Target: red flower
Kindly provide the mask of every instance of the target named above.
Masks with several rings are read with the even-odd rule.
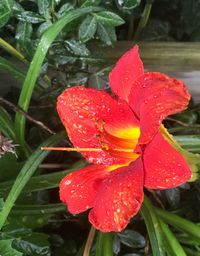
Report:
[[[190,99],[190,95],[182,82],[160,73],[152,72],[144,73],[143,65],[138,54],[138,45],[123,55],[109,75],[110,85],[115,96],[110,96],[107,92],[94,89],[89,89],[79,86],[65,90],[59,97],[57,108],[60,117],[74,146],[78,148],[89,148],[81,153],[92,165],[67,175],[60,183],[60,199],[68,205],[68,209],[73,215],[91,208],[89,215],[89,220],[94,227],[104,232],[119,231],[126,227],[131,217],[138,213],[143,200],[143,187],[154,189],[167,189],[175,187],[187,181],[192,175],[189,167],[182,155],[174,149],[160,131],[160,126],[163,119],[168,115],[176,113],[185,109]]]

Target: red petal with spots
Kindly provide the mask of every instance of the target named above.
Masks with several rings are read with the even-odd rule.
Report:
[[[144,152],[143,157],[145,173],[145,187],[153,189],[167,189],[172,188],[178,186],[187,181],[191,178],[192,174],[190,169],[186,161],[181,154],[174,149],[163,137],[159,132],[149,144],[146,148]]]
[[[102,127],[104,123],[115,130],[122,130],[133,126],[133,127],[138,125],[134,114],[128,105],[123,101],[116,100],[110,96],[104,91],[100,91],[93,89],[88,89],[78,86],[66,90],[59,96],[57,106],[58,113],[68,133],[70,139],[75,147],[88,148],[101,148],[101,139]],[[83,154],[90,162],[108,165],[115,163],[120,163],[125,161],[123,158],[111,156],[108,152],[104,151],[98,152],[84,152]]]
[[[165,75],[160,73],[150,72],[151,73],[146,73],[135,82],[133,86],[130,94],[129,101],[130,105],[140,120],[141,135],[139,141],[141,144],[145,144],[149,142],[158,130],[161,123],[164,118],[169,115],[174,114],[183,110],[186,108],[190,99],[190,95],[183,82],[169,77]]]
[[[129,222],[131,217],[137,214],[143,200],[143,167],[141,159],[139,159],[127,167],[123,167],[116,170],[110,173],[108,177],[104,179],[99,187],[99,190],[96,196],[94,208],[90,211],[89,216],[89,220],[94,226],[96,228],[103,232],[109,232],[113,231],[118,232],[125,228]]]
[[[128,101],[128,97],[133,83],[136,79],[144,73],[143,64],[139,56],[138,51],[138,47],[137,45],[132,48],[132,49],[128,51],[120,58],[116,64],[116,65],[110,73],[109,75],[109,79],[111,88],[114,93],[127,101]]]
[[[69,174],[63,178],[60,184],[60,198],[63,203],[67,204],[69,210],[72,214],[76,214],[84,211],[92,207],[93,207],[96,196],[99,186],[101,183],[102,179],[109,175],[108,169],[109,168],[101,165],[92,165]]]

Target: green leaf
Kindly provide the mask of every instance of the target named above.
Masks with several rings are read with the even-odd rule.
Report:
[[[108,27],[103,25],[99,23],[98,22],[97,33],[98,37],[99,35],[100,40],[104,42],[105,44],[109,46],[114,45],[112,44],[116,41],[116,37],[115,28],[111,27]]]
[[[14,123],[12,121],[9,114],[7,112],[4,108],[0,106],[0,132],[1,132],[7,137],[14,141],[15,139]],[[0,61],[1,63],[1,59],[0,57]]]
[[[40,14],[43,15],[44,15],[45,18],[48,14],[49,10],[49,8],[48,10],[50,3],[50,1],[48,0],[37,0],[38,9]]]
[[[80,3],[81,7],[98,6],[101,2],[101,0],[81,0]]]
[[[1,183],[3,181],[14,179],[16,177],[22,166],[22,163],[18,163],[15,155],[11,154],[12,153],[8,153],[6,154],[0,158],[0,167],[1,165],[0,179]]]
[[[127,229],[125,230],[120,233],[118,233],[118,235],[120,239],[121,243],[129,247],[134,248],[141,248],[145,247],[146,241],[144,237],[139,233],[133,230],[129,230]]]
[[[60,18],[67,14],[68,12],[74,9],[74,5],[70,3],[65,3],[67,4],[62,5],[57,14],[55,15],[59,18]]]
[[[8,196],[6,200],[3,208],[0,215],[0,229],[2,228],[14,204],[21,192],[24,187],[30,178],[36,170],[37,169],[39,165],[47,155],[49,153],[46,151],[41,151],[41,146],[48,146],[57,143],[63,136],[63,134],[57,134],[51,137],[40,146],[30,157],[25,163],[23,167],[17,177]]]
[[[141,207],[140,212],[141,214],[144,219],[147,229],[150,241],[153,254],[153,256],[166,256],[164,249],[163,238],[163,234],[159,221],[159,219],[150,201],[146,196]]]
[[[155,208],[157,215],[165,222],[170,225],[173,225],[173,227],[179,229],[195,238],[200,244],[200,227],[196,224],[177,215],[161,209]]]
[[[30,55],[31,45],[31,40],[30,40],[32,33],[32,27],[31,23],[22,21],[20,21],[17,26],[16,29],[16,33],[15,37],[17,40],[19,44],[21,51],[27,53],[25,54]]]
[[[12,247],[13,239],[8,239],[4,240],[0,240],[0,255],[5,256],[22,256],[24,255],[20,252],[16,250]]]
[[[52,24],[49,22],[45,22],[41,24],[38,28],[37,33],[37,37],[40,38],[43,34]]]
[[[112,233],[106,233],[98,232],[98,235],[96,247],[95,256],[113,256],[113,248],[112,235],[113,237]]]
[[[93,14],[96,18],[98,22],[104,25],[109,26],[118,26],[124,24],[124,20],[118,15],[112,12],[108,11],[101,11],[103,12],[93,13]]]
[[[160,221],[160,223],[162,230],[164,234],[165,239],[164,239],[166,246],[166,248],[170,256],[187,256],[184,250],[177,239],[166,224],[162,221]]]
[[[135,8],[140,5],[141,1],[142,0],[118,0],[118,2],[117,0],[118,4],[123,10],[128,11],[129,11]]]
[[[92,38],[93,38],[97,28],[97,22],[95,17],[90,15],[87,15],[86,17],[81,24],[79,28],[79,39],[84,42],[86,42]]]
[[[79,169],[85,166],[86,164],[85,162],[81,161],[80,161],[71,166],[68,170],[59,172],[41,175],[35,176],[30,179],[27,184],[24,188],[23,192],[27,193],[37,191],[41,191],[47,189],[54,188],[58,187],[59,184],[61,179],[65,176],[71,172]],[[7,194],[11,187],[12,187],[13,183],[12,181],[9,181],[5,182],[1,182],[0,185],[0,195],[4,195]]]
[[[12,14],[12,9],[14,4],[14,0],[0,0],[0,28],[4,26],[8,21]]]
[[[71,24],[72,21],[80,17],[89,13],[94,12],[100,10],[96,7],[91,8],[82,8],[70,11],[70,12],[61,18],[50,27],[43,35],[38,45],[34,56],[31,63],[25,80],[21,92],[18,104],[24,111],[28,110],[29,105],[32,94],[37,78],[39,75],[42,64],[45,58],[47,52],[51,44],[64,27],[68,24]],[[25,152],[25,118],[21,113],[16,113],[15,124],[17,136],[19,138],[19,142],[24,150]]]
[[[18,13],[17,12],[16,17],[20,20],[26,22],[35,24],[43,22],[45,20],[40,14],[30,11],[26,11]]]
[[[19,239],[15,239],[13,242],[13,247],[14,247],[19,251],[25,254],[25,255],[38,256],[50,256],[50,249],[48,239],[48,235],[47,235],[43,233],[39,233],[33,232],[33,233],[22,235]]]
[[[65,46],[69,52],[70,52],[74,55],[79,56],[89,56],[90,53],[86,46],[84,44],[73,39],[69,40],[65,40]]]

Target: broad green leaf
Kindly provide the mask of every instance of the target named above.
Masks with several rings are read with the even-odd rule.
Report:
[[[120,239],[121,243],[129,247],[134,248],[141,248],[145,247],[146,241],[144,237],[139,233],[133,230],[132,230],[127,229],[119,233],[118,234],[118,235]]]
[[[24,111],[27,111],[37,78],[39,75],[42,64],[45,58],[47,52],[51,44],[64,27],[68,24],[80,17],[89,13],[94,12],[99,10],[99,8],[91,8],[82,8],[70,11],[69,13],[65,15],[52,25],[43,35],[38,45],[34,56],[31,63],[25,80],[21,92],[18,104]],[[19,138],[19,142],[24,150],[25,152],[25,118],[21,113],[16,113],[15,123],[17,136]]]
[[[2,228],[14,204],[24,187],[27,183],[38,167],[39,165],[47,155],[49,153],[46,151],[41,151],[41,146],[49,146],[58,142],[63,136],[63,134],[57,134],[51,137],[40,146],[30,157],[25,163],[23,167],[19,173],[6,200],[3,208],[0,214],[0,229]]]
[[[98,6],[101,2],[101,0],[81,0],[80,3],[81,7]]]
[[[86,46],[84,44],[73,39],[69,40],[66,40],[65,42],[65,46],[69,52],[70,52],[74,55],[79,56],[89,56],[90,53]]]
[[[62,5],[60,9],[59,10],[56,15],[57,15],[58,18],[60,18],[67,14],[68,12],[74,9],[74,5],[70,3],[65,3],[67,4]]]
[[[52,24],[49,22],[45,22],[43,23],[38,27],[37,32],[37,37],[40,38],[43,34]]]
[[[3,240],[0,240],[0,255],[3,256],[22,256],[24,255],[20,252],[16,250],[12,247],[13,239],[7,239]]]
[[[153,256],[166,256],[166,254],[164,248],[163,240],[164,238],[162,230],[160,225],[158,216],[157,215],[153,206],[150,201],[146,196],[141,207],[140,212],[141,214],[144,219],[148,233],[151,245],[152,251]]]
[[[98,22],[97,31],[97,35],[99,36],[100,40],[104,42],[106,45],[110,46],[116,41],[116,37],[115,28],[111,27],[104,26],[103,24],[99,23]]]
[[[0,105],[0,133],[1,131],[4,135],[5,136],[13,140],[15,140],[15,137],[14,124],[11,119],[9,115],[6,110],[2,107]],[[0,60],[1,62],[1,58]]]
[[[32,32],[32,27],[31,23],[22,21],[19,21],[19,22],[16,28],[16,33],[15,37],[17,40],[19,44],[21,51],[25,53],[26,55],[30,55],[31,45],[31,40],[30,40]]]
[[[0,0],[0,27],[3,27],[8,21],[12,14],[12,9],[14,4],[14,0]]]
[[[93,38],[97,28],[97,24],[96,19],[94,16],[88,15],[86,17],[81,24],[79,28],[79,39],[84,42],[86,42],[92,38]]]
[[[118,15],[112,12],[108,11],[101,11],[103,12],[93,13],[93,14],[96,18],[98,22],[104,25],[109,26],[118,26],[124,24],[124,20]]]
[[[50,245],[48,241],[48,238],[49,236],[43,233],[38,233],[34,232],[32,233],[23,235],[13,241],[13,247],[14,247],[19,251],[25,254],[25,255],[38,256],[49,256],[51,255],[50,250]]]
[[[118,5],[126,11],[129,11],[135,8],[140,5],[141,1],[142,0],[118,0],[117,3],[118,1]]]
[[[48,14],[49,9],[48,9],[50,5],[50,1],[48,0],[37,0],[38,9],[40,14],[43,15],[44,15],[45,19]]]
[[[44,18],[39,14],[35,12],[29,11],[26,11],[22,12],[18,12],[16,15],[17,18],[22,21],[35,24],[39,23],[44,22]]]

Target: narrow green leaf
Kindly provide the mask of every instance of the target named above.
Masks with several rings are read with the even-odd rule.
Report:
[[[0,214],[0,229],[2,228],[14,204],[21,192],[24,187],[27,183],[30,178],[36,170],[37,169],[39,165],[47,155],[49,151],[41,151],[41,146],[48,146],[53,145],[59,141],[60,141],[63,136],[63,134],[57,134],[51,137],[40,146],[29,158],[25,163],[23,167],[17,177],[7,198]]]
[[[0,57],[0,70],[2,70],[13,76],[15,78],[20,81],[23,81],[25,77],[25,72],[22,71],[15,66],[13,64],[2,57]]]
[[[66,206],[63,204],[49,204],[47,205],[17,205],[13,207],[13,209],[10,214],[11,216],[16,215],[39,215],[54,214],[60,212],[66,211]]]
[[[0,106],[0,132],[1,132],[7,137],[13,140],[14,141],[15,141],[15,137],[14,124],[11,119],[9,115],[4,108]]]
[[[12,13],[12,9],[14,4],[14,0],[0,0],[0,27],[3,27],[8,21]]]
[[[59,187],[58,186],[62,178],[68,174],[85,166],[86,164],[85,162],[81,161],[73,165],[68,170],[64,171],[47,174],[35,176],[31,178],[30,179],[26,185],[23,190],[23,192],[27,193],[32,192]],[[0,194],[1,196],[5,196],[8,193],[12,186],[14,182],[12,181],[8,181],[4,182],[1,182],[0,185]]]
[[[43,62],[47,52],[51,44],[63,28],[68,24],[74,20],[88,13],[94,12],[100,10],[96,7],[92,8],[82,8],[71,11],[60,19],[49,28],[43,35],[39,43],[32,61],[28,70],[26,78],[23,85],[18,103],[18,104],[25,112],[28,109],[33,90]],[[24,148],[25,142],[24,138],[25,136],[25,117],[21,114],[17,112],[15,120],[16,132],[19,138],[19,142]]]
[[[161,209],[155,208],[155,210],[158,216],[164,220],[167,224],[172,225],[173,225],[173,227],[181,230],[191,235],[195,238],[200,242],[200,226],[199,226],[192,222],[181,217],[177,215]]]
[[[92,38],[93,38],[93,37],[95,33],[97,28],[97,24],[96,19],[94,16],[88,15],[86,17],[81,24],[79,28],[79,39],[84,42],[86,42]]]
[[[141,0],[119,0],[117,1],[119,6],[124,10],[126,11],[130,11],[135,8],[140,4]]]
[[[140,212],[141,214],[144,219],[147,229],[151,245],[152,251],[154,256],[164,256],[166,255],[164,250],[163,237],[163,233],[159,222],[159,218],[157,216],[153,206],[152,205],[150,201],[146,196],[141,207]]]
[[[103,11],[101,12],[95,13],[93,14],[96,18],[98,22],[104,25],[109,26],[118,26],[124,24],[124,20],[118,15],[112,12],[108,11]]]
[[[95,256],[113,256],[113,244],[112,240],[113,236],[112,233],[106,233],[98,232],[98,235],[96,247]]]
[[[170,256],[187,256],[184,250],[177,239],[176,238],[167,225],[161,220],[160,219],[160,223],[165,239],[166,249],[170,252]]]

